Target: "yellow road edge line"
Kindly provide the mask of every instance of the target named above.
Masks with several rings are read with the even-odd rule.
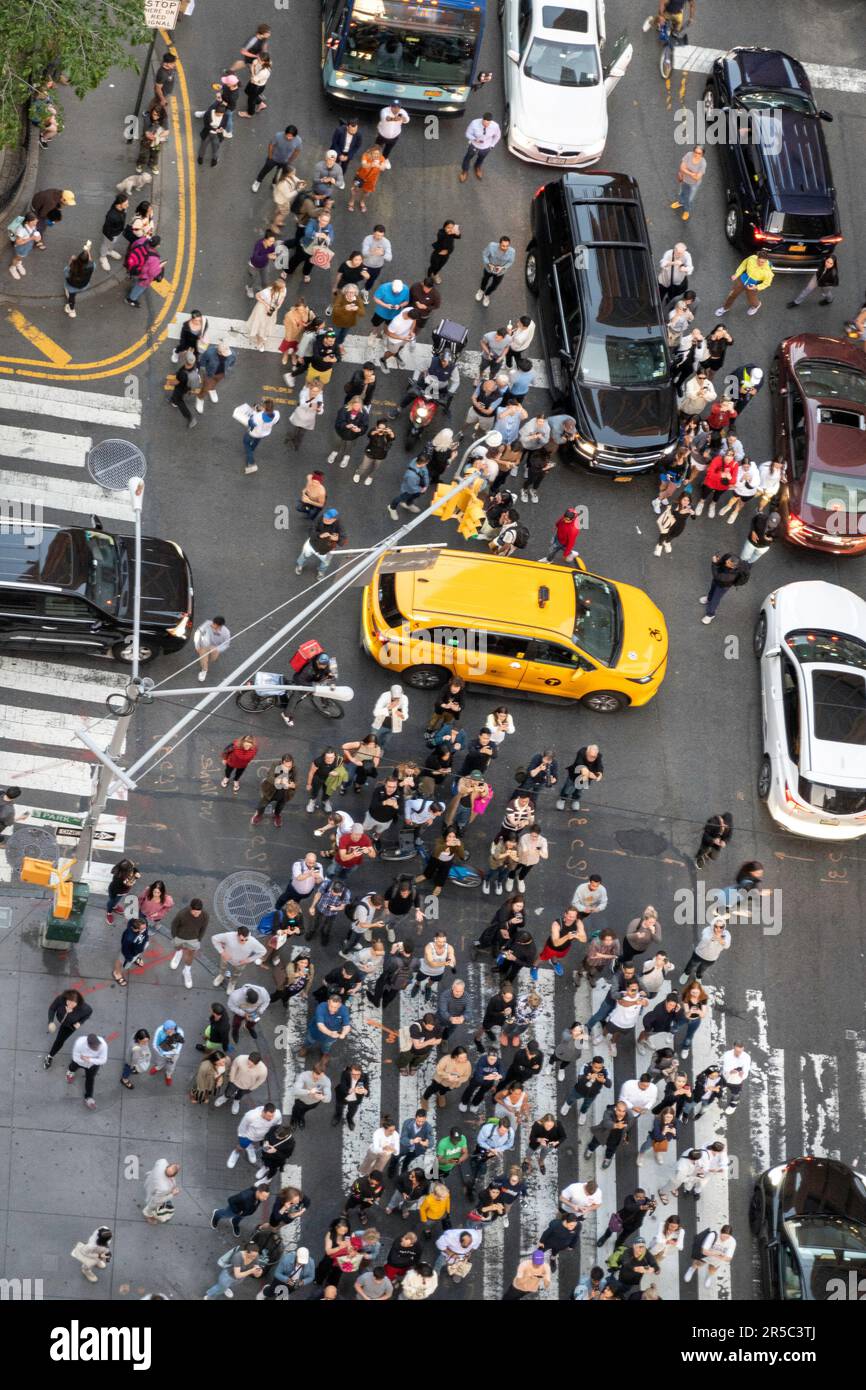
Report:
[[[7,319],[16,330],[20,333],[51,362],[56,366],[63,366],[71,360],[71,354],[64,349],[46,334],[36,327],[18,309],[9,309]]]
[[[177,65],[184,111],[183,140],[176,102],[171,106],[171,117],[178,153],[178,229],[177,274],[169,287],[169,296],[173,285],[182,285],[176,300],[177,305],[187,302],[195,267],[197,212],[195,200],[195,181],[194,150],[188,88],[182,63],[178,57]],[[168,296],[149,331],[121,352],[111,357],[80,363],[71,362],[71,354],[65,354],[69,367],[62,375],[56,375],[44,369],[44,365],[40,360],[0,356],[0,375],[29,377],[60,382],[99,380],[128,373],[154,353],[167,337],[167,327],[159,329],[174,307],[172,299]],[[183,266],[186,248],[187,210],[184,194],[189,191],[189,223],[190,233],[185,272]],[[171,41],[165,31],[159,31],[166,48],[171,47]],[[123,359],[143,348],[138,357],[130,362]],[[46,338],[57,353],[64,353],[63,349]],[[65,368],[65,363],[55,362],[57,369]],[[18,369],[41,368],[36,371]]]

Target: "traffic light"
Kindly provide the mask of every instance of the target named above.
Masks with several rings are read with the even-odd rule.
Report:
[[[484,503],[471,489],[467,489],[468,495],[458,525],[459,534],[471,539],[476,537],[484,521],[485,515]]]
[[[449,493],[453,491],[454,483],[440,483],[437,487],[433,498],[432,507],[440,519],[448,519],[461,515],[469,492],[469,488],[464,488],[440,506],[436,504]]]
[[[484,503],[478,495],[476,487],[469,483],[447,501],[437,507],[437,500],[442,498],[453,489],[455,483],[438,485],[432,505],[440,519],[457,519],[459,533],[468,538],[475,538],[483,522],[485,510]]]

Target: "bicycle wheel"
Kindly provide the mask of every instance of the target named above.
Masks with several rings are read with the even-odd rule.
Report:
[[[670,42],[666,42],[663,46],[660,55],[659,65],[662,78],[667,83],[670,79],[673,69],[673,49]]]
[[[246,712],[261,712],[271,707],[276,701],[276,696],[261,696],[253,687],[240,691],[236,696],[236,705]]]
[[[343,703],[329,698],[312,695],[310,698],[313,705],[320,714],[326,718],[334,720],[344,718],[345,710]]]

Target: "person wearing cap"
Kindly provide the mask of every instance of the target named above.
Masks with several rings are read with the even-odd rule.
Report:
[[[527,1296],[549,1289],[551,1284],[551,1273],[544,1249],[535,1249],[530,1256],[520,1262],[511,1284],[502,1296],[502,1301],[522,1300]]]
[[[315,561],[318,567],[319,578],[324,576],[330,567],[332,552],[338,548],[346,545],[347,537],[336,508],[331,507],[326,509],[314,526],[312,533],[305,541],[296,561],[295,572],[298,576],[309,561]]]
[[[328,328],[317,332],[310,348],[305,380],[307,384],[317,379],[324,388],[331,380],[334,366],[340,361],[340,354],[336,341],[336,329]]]
[[[41,236],[44,236],[47,226],[60,221],[62,217],[62,208],[76,206],[76,199],[74,193],[68,189],[47,189],[35,193],[32,198],[30,204],[31,209],[38,219],[37,228]]]
[[[371,318],[371,329],[368,341],[372,346],[384,333],[385,326],[393,321],[401,311],[410,306],[410,289],[401,279],[395,279],[380,286],[374,294],[374,312]]]
[[[153,1075],[165,1071],[165,1084],[170,1087],[173,1083],[173,1074],[184,1045],[184,1033],[173,1019],[168,1019],[163,1022],[156,1031],[153,1041],[153,1063],[148,1074]]]
[[[485,112],[482,117],[472,120],[467,127],[465,134],[468,143],[459,174],[459,181],[465,183],[468,179],[470,169],[474,160],[475,177],[480,181],[483,177],[482,165],[491,151],[501,140],[501,129],[491,112]]]
[[[282,131],[277,131],[269,143],[267,156],[251,185],[251,189],[254,193],[258,192],[262,182],[273,169],[284,172],[296,162],[301,150],[303,142],[295,125],[290,124]]]
[[[555,524],[550,548],[541,561],[545,563],[552,563],[560,554],[566,563],[577,563],[579,556],[577,549],[577,541],[581,530],[576,508],[572,506],[566,508]]]
[[[313,180],[331,189],[336,188],[341,191],[345,191],[345,181],[342,167],[338,161],[337,152],[333,149],[328,149],[323,157],[315,164],[313,172]]]
[[[251,474],[259,471],[254,459],[255,452],[262,440],[269,436],[280,417],[280,413],[275,407],[273,400],[266,398],[260,406],[251,410],[243,438],[243,444],[246,461],[244,473]]]
[[[195,408],[198,413],[204,412],[204,401],[206,397],[214,404],[218,403],[218,388],[222,383],[227,373],[235,368],[237,357],[226,338],[215,344],[209,344],[200,355],[198,365],[202,381],[199,389],[195,394]]]
[[[283,1289],[289,1294],[302,1287],[313,1284],[315,1279],[315,1264],[307,1247],[300,1246],[295,1250],[286,1250],[272,1271],[271,1282],[265,1284],[256,1296],[256,1300],[265,1300],[280,1297],[277,1289]]]
[[[659,1273],[659,1267],[656,1258],[650,1253],[645,1238],[637,1234],[633,1238],[614,1277],[614,1287],[617,1292],[627,1297],[636,1295],[640,1288],[644,1275]]]
[[[386,168],[390,168],[390,155],[400,136],[405,125],[409,123],[410,116],[395,98],[388,106],[381,108],[377,126],[376,145],[381,148]]]
[[[748,363],[740,367],[734,369],[732,375],[736,379],[737,389],[733,396],[736,418],[742,413],[750,402],[758,393],[762,389],[764,381],[764,371],[755,364]]]
[[[376,734],[379,745],[384,750],[392,734],[399,734],[409,717],[409,703],[401,685],[395,683],[378,697],[373,710],[371,729]]]

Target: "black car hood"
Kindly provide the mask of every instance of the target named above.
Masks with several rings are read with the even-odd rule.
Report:
[[[575,387],[585,416],[586,434],[601,447],[640,450],[666,447],[676,435],[676,414],[674,393],[670,382],[663,382],[656,386],[626,388],[599,386],[578,382]]]
[[[191,612],[192,600],[188,565],[183,554],[172,543],[149,537],[142,537],[141,621],[173,626],[183,614]],[[135,542],[133,538],[117,536],[116,540],[118,552],[118,616],[132,620],[133,611]]]

